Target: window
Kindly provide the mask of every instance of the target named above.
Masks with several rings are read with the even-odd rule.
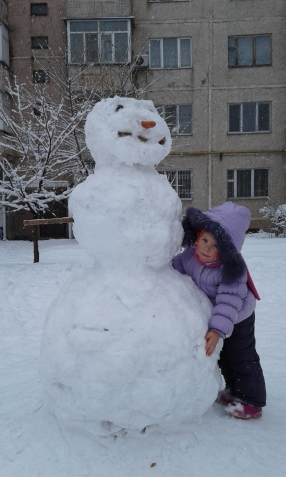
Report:
[[[88,170],[93,172],[95,168],[95,162],[91,162],[86,164],[88,169]]]
[[[262,102],[257,103],[253,102],[248,102],[250,103],[229,104],[228,119],[228,133],[243,133],[270,132],[270,103]]]
[[[9,36],[7,27],[4,24],[0,22],[0,61],[6,63],[6,65],[9,65]]]
[[[0,108],[1,112],[0,117],[0,133],[4,132],[10,134],[11,134],[11,131],[8,125],[9,123],[9,119],[11,116],[11,107],[10,100],[9,96],[2,91],[0,94]]]
[[[52,104],[50,102],[46,102],[46,100],[42,101],[44,102],[36,102],[34,103],[33,112],[35,116],[40,117],[43,115],[44,119],[47,119],[51,117],[53,110]]]
[[[157,109],[159,113],[165,120],[169,128],[172,135],[192,134],[192,105],[175,105],[173,106],[158,107]]]
[[[41,110],[41,106],[40,108],[41,104],[40,103],[36,103],[37,106],[33,108],[34,115],[40,117],[42,113]]]
[[[258,66],[264,66],[271,65],[271,35],[251,35],[249,36],[232,36],[228,38],[228,66],[233,67]]]
[[[174,170],[172,171],[159,171],[159,173],[166,175],[169,181],[173,188],[181,199],[191,199],[191,170],[184,170],[180,171],[180,170],[176,171]]]
[[[40,83],[49,82],[49,79],[48,72],[44,70],[34,70],[33,73],[33,82],[36,83]]]
[[[269,169],[242,169],[240,170],[227,170],[227,194],[228,198],[245,198],[264,197],[268,197],[268,177]]]
[[[48,48],[48,37],[44,36],[42,37],[31,37],[31,48],[33,49],[37,49]]]
[[[31,3],[31,15],[47,15],[47,3]]]
[[[84,20],[70,21],[68,26],[69,38],[69,63],[99,63],[101,62],[120,63],[130,62],[130,20],[101,20]]]
[[[154,39],[150,40],[149,46],[150,54],[150,60],[149,64],[151,69],[166,68],[187,68],[191,67],[191,38],[165,38],[161,39]]]

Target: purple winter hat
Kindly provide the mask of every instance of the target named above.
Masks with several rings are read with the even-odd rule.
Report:
[[[244,273],[246,269],[246,265],[240,253],[245,237],[245,233],[249,227],[251,216],[249,209],[231,202],[226,202],[205,212],[203,212],[193,207],[186,208],[185,217],[183,220],[183,226],[185,231],[185,235],[183,245],[192,245],[195,241],[196,236],[198,231],[204,230],[212,234],[216,240],[222,264],[222,278],[224,283],[230,283],[240,278]]]

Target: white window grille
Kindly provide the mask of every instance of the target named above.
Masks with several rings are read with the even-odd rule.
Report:
[[[169,181],[173,188],[177,193],[180,199],[192,199],[192,192],[191,188],[192,182],[192,170],[167,170],[165,171],[159,171],[159,173],[166,175]]]

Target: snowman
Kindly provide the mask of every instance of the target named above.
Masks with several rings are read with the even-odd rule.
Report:
[[[85,128],[87,145],[96,162],[95,172],[73,190],[70,200],[70,208],[74,221],[74,234],[78,242],[94,260],[93,266],[70,280],[48,310],[41,343],[40,373],[47,404],[63,427],[80,430],[95,436],[117,435],[121,432],[138,431],[154,426],[173,432],[201,417],[214,401],[220,386],[220,376],[217,366],[218,351],[209,358],[205,353],[205,336],[212,306],[189,277],[179,274],[171,265],[172,258],[180,246],[182,238],[181,215],[181,202],[165,176],[157,173],[155,166],[170,152],[171,140],[168,128],[151,101],[115,97],[99,101],[88,115]]]

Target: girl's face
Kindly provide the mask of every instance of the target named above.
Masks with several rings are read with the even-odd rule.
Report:
[[[219,253],[217,247],[216,241],[211,233],[204,231],[200,236],[197,241],[196,250],[196,252],[200,260],[205,263],[210,262],[215,262],[219,260],[220,260]]]

